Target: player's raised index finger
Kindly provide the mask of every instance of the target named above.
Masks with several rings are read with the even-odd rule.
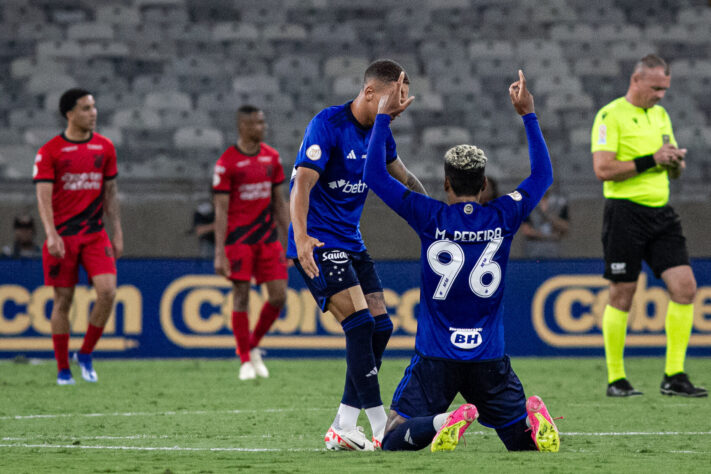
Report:
[[[521,69],[518,70],[519,77],[519,81],[521,85],[521,88],[524,89],[526,88],[526,80],[524,75]]]

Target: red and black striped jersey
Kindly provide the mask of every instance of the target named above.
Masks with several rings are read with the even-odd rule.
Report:
[[[272,213],[272,187],[285,181],[285,177],[278,152],[262,142],[259,152],[254,155],[246,155],[235,146],[228,148],[217,161],[214,172],[213,189],[215,193],[229,193],[230,197],[229,202],[226,244],[240,243],[247,244],[277,241],[276,227]]]
[[[53,182],[52,207],[56,230],[63,236],[93,233],[103,229],[103,181],[116,178],[117,174],[116,152],[113,143],[107,138],[94,132],[88,140],[79,142],[70,140],[62,133],[49,141],[41,147],[36,156],[33,171],[33,182]]]

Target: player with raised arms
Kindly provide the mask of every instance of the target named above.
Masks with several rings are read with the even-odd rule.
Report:
[[[445,187],[448,203],[412,192],[390,177],[385,168],[386,144],[391,119],[404,111],[411,101],[402,97],[402,76],[389,95],[384,95],[380,102],[369,147],[364,178],[367,185],[417,232],[421,240],[421,288],[415,354],[395,392],[382,445],[383,450],[418,450],[430,445],[432,451],[453,450],[469,425],[478,418],[482,425],[494,428],[508,450],[559,451],[558,430],[542,400],[535,395],[526,400],[523,388],[504,351],[503,304],[504,282],[512,239],[523,221],[538,203],[553,181],[550,157],[534,111],[533,97],[527,89],[524,74],[519,70],[519,80],[510,85],[509,92],[514,108],[523,118],[529,146],[531,173],[514,191],[484,205],[478,204],[486,186],[485,169],[487,158],[482,150],[472,145],[458,145],[445,152]],[[451,413],[444,413],[459,392],[467,402]]]
[[[382,356],[394,327],[388,316],[381,283],[361,236],[359,224],[368,189],[363,180],[366,153],[380,98],[404,73],[400,90],[406,97],[409,82],[403,68],[395,62],[386,59],[373,62],[365,71],[362,89],[354,100],[342,105],[326,108],[315,116],[308,126],[296,160],[291,180],[291,222],[287,252],[321,309],[330,311],[342,326],[345,334],[347,371],[344,392],[337,414],[325,437],[326,448],[336,450],[371,450],[380,445],[387,418],[380,396],[378,373]],[[417,179],[407,170],[398,156],[394,139],[388,129],[385,158],[387,171],[400,183],[406,183],[408,188],[424,193],[424,189]],[[372,429],[372,443],[356,425],[361,409],[365,409]]]

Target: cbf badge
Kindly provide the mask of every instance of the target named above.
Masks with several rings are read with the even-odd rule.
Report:
[[[662,134],[663,144],[669,144],[670,142],[670,136],[667,134]]]

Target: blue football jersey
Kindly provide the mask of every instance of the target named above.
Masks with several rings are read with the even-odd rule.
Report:
[[[407,193],[398,211],[419,235],[421,242],[421,286],[416,349],[422,356],[457,360],[483,360],[499,358],[504,355],[503,300],[505,276],[512,240],[521,223],[531,210],[530,199],[525,192],[515,191],[483,206],[473,202],[450,205],[416,193]]]
[[[307,234],[324,242],[324,248],[338,248],[354,252],[364,252],[365,248],[360,231],[360,219],[369,188],[362,179],[372,127],[364,127],[353,116],[349,102],[343,105],[330,107],[322,111],[313,118],[307,127],[304,138],[296,159],[290,182],[290,191],[293,186],[295,175],[301,166],[317,171],[320,175],[310,194],[309,208],[307,220]],[[398,158],[394,139],[390,132],[386,140],[386,162],[391,162]],[[296,259],[297,253],[292,224],[289,228],[287,256]]]
[[[408,190],[386,173],[384,162],[384,142],[389,132],[389,115],[378,115],[369,149],[364,179],[380,197],[416,231],[421,241],[421,284],[416,349],[419,354],[426,357],[465,361],[497,359],[504,355],[503,299],[505,277],[512,239],[523,221],[537,204],[553,179],[550,158],[534,113],[523,116],[529,143],[529,150],[532,172],[515,191],[483,205],[473,202],[448,204]]]

